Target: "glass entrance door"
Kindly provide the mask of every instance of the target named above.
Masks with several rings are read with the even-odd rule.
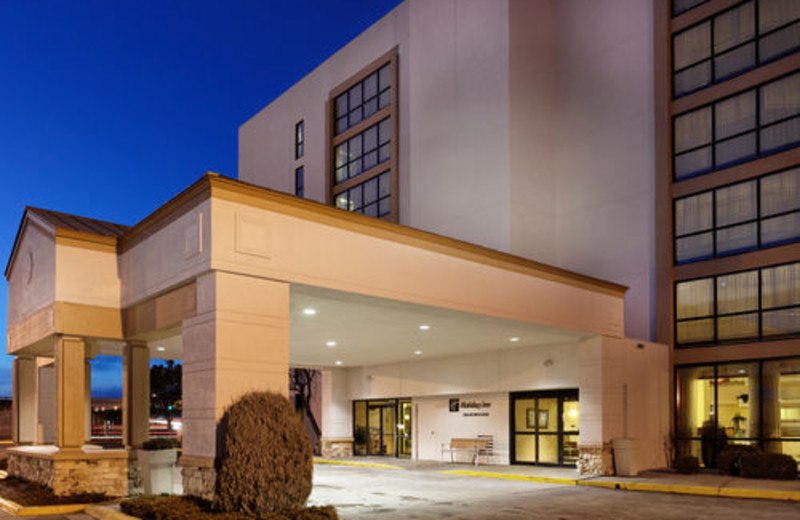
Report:
[[[407,399],[389,399],[370,401],[355,401],[353,405],[354,413],[354,454],[359,455],[384,456],[410,456],[412,444],[412,422],[411,401]]]
[[[532,392],[511,394],[512,406],[511,428],[512,438],[512,463],[520,463],[550,465],[573,465],[579,456],[577,448],[579,415],[577,390],[551,392]]]

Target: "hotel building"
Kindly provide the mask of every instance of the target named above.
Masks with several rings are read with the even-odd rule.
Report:
[[[619,0],[406,0],[242,125],[239,132],[239,180],[208,174],[132,228],[34,208],[26,210],[6,272],[9,283],[9,353],[15,354],[15,440],[55,445],[52,451],[20,448],[11,453],[11,473],[30,477],[44,465],[56,473],[90,457],[118,476],[118,493],[126,489],[128,454],[84,450],[87,360],[98,353],[124,357],[123,433],[126,447],[137,447],[146,436],[146,367],[151,356],[183,360],[184,489],[206,497],[214,489],[217,421],[233,398],[250,388],[288,392],[288,367],[314,368],[322,373],[322,451],[327,456],[362,454],[448,461],[454,438],[489,439],[488,463],[576,466],[583,473],[605,474],[666,466],[674,451],[703,455],[733,438],[791,452],[792,425],[798,346],[795,308],[800,302],[800,275],[796,275],[798,214],[797,143],[797,1],[776,0],[677,2]],[[725,28],[749,37],[723,43]],[[106,485],[84,478],[81,490]],[[618,457],[627,448],[631,465]]]
[[[656,83],[657,281],[657,341],[672,345],[675,382],[675,432],[677,452],[697,455],[705,465],[714,465],[715,453],[728,443],[756,443],[766,450],[791,454],[800,460],[800,290],[800,118],[800,4],[798,0],[677,0],[655,3]]]

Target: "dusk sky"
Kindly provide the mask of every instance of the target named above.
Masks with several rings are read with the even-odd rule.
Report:
[[[0,179],[0,254],[5,268],[25,205],[34,206],[132,225],[208,171],[237,177],[237,129],[241,124],[396,5],[400,0],[219,0],[0,0]],[[0,281],[0,347],[0,396],[11,395],[11,357],[6,354],[7,280]],[[121,360],[95,363],[93,393],[99,396],[120,395]]]

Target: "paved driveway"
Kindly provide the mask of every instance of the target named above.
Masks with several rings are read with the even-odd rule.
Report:
[[[600,489],[442,474],[440,465],[397,470],[317,464],[315,468],[314,487],[310,501],[315,505],[329,504],[335,505],[344,520],[373,519],[430,519],[475,520],[499,519],[554,520],[595,519],[599,520],[652,519],[666,519],[675,520],[735,518],[782,520],[797,520],[800,516],[800,503],[703,497]]]

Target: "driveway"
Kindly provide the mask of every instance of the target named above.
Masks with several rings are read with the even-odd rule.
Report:
[[[718,498],[593,488],[455,475],[442,473],[453,466],[433,464],[396,470],[389,469],[318,464],[315,466],[314,487],[310,500],[312,505],[334,504],[344,520],[373,519],[449,519],[453,520],[524,519],[571,520],[575,519],[620,520],[642,518],[680,520],[715,518],[768,518],[772,520],[797,520],[800,516],[800,503],[747,499]]]

